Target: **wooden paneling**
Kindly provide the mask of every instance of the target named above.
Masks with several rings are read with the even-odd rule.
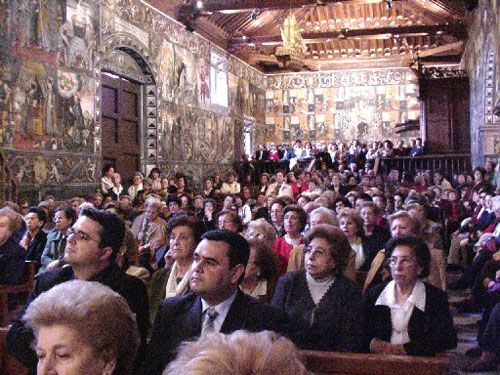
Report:
[[[204,0],[202,8],[197,8],[194,2],[148,0],[152,5],[173,16],[190,30],[195,30],[231,53],[266,72],[270,72],[269,56],[274,56],[276,46],[281,44],[280,29],[286,16],[293,12],[304,40],[304,50],[306,61],[303,70],[334,69],[341,63],[355,64],[358,68],[380,59],[386,66],[407,66],[412,63],[417,52],[422,57],[424,52],[441,62],[448,62],[452,59],[457,60],[461,55],[464,48],[450,49],[440,52],[436,48],[449,45],[467,38],[464,22],[466,16],[465,7],[455,0],[332,0],[321,2],[314,0]],[[274,66],[278,70],[288,70],[278,66]],[[314,66],[316,62],[321,62],[321,67]]]
[[[444,79],[426,80],[421,80],[420,89],[420,95],[422,99],[424,116],[424,122],[423,126],[425,142],[426,152],[434,154],[452,152],[470,152],[469,95],[469,88],[467,78],[442,78]]]

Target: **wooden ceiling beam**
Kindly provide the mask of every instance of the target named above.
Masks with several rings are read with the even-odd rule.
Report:
[[[301,33],[304,43],[308,44],[328,42],[332,39],[344,39],[346,38],[382,36],[388,34],[403,36],[408,35],[422,35],[427,34],[431,35],[444,33],[453,35],[460,39],[465,39],[467,34],[465,25],[459,23],[457,24],[431,25],[417,25],[393,27],[387,27],[363,29],[343,29],[339,31],[334,30],[330,31],[308,32]],[[244,44],[278,44],[282,42],[281,35],[265,35],[267,36],[236,37],[228,38],[227,43],[229,48]]]
[[[230,13],[252,12],[255,9],[262,11],[319,6],[340,3],[351,5],[352,4],[366,4],[388,2],[408,1],[406,0],[292,0],[247,0],[243,1],[239,0],[203,0],[203,7],[200,9],[196,8],[196,5],[183,5],[179,6],[178,11],[183,12],[197,12],[199,16],[210,15],[215,12]]]

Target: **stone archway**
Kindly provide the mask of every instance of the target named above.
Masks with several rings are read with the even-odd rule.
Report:
[[[96,76],[96,132],[99,136],[96,141],[96,152],[101,153],[101,134],[100,130],[102,125],[101,118],[102,105],[101,100],[101,72],[107,72],[128,78],[141,84],[142,90],[143,104],[141,142],[141,171],[145,173],[158,164],[158,135],[161,130],[158,125],[158,102],[156,66],[150,57],[148,49],[143,43],[133,36],[128,34],[117,33],[103,40],[101,44],[100,59],[97,63]]]

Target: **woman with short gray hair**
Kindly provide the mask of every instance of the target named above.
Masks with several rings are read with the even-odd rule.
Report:
[[[135,315],[130,309],[125,299],[105,285],[95,282],[73,280],[58,285],[40,295],[28,306],[23,319],[35,334],[35,349],[38,357],[37,374],[53,373],[66,373],[74,375],[84,374],[107,375],[125,375],[133,373],[133,366],[140,340]]]

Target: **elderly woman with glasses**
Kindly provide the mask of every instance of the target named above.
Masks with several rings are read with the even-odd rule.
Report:
[[[348,262],[351,248],[346,236],[339,228],[326,224],[321,224],[312,228],[305,240],[304,252],[305,256],[304,269],[287,273],[280,278],[272,301],[273,305],[282,309],[289,315],[291,323],[289,331],[292,339],[301,349],[332,351],[357,351],[361,349],[363,337],[362,333],[363,321],[362,292],[359,287],[343,275]]]
[[[385,354],[426,356],[433,356],[440,352],[455,348],[457,344],[457,337],[448,305],[447,296],[444,292],[421,280],[429,275],[431,256],[425,241],[415,236],[403,236],[391,239],[386,245],[387,261],[391,271],[392,281],[369,290],[366,296],[365,319],[365,331],[367,335],[367,345],[372,353]]]

